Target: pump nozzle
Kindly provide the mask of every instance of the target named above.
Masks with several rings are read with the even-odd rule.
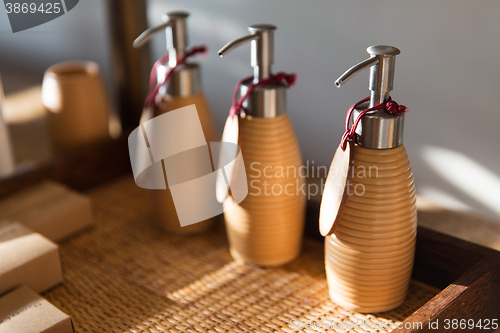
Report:
[[[167,12],[162,18],[164,22],[156,26],[150,28],[143,32],[133,43],[133,47],[137,48],[141,47],[145,44],[157,33],[165,29],[166,35],[166,47],[169,54],[169,66],[174,68],[177,63],[177,59],[184,56],[187,45],[186,19],[189,15],[189,13],[182,11]]]
[[[393,90],[395,63],[396,55],[400,54],[400,50],[392,46],[380,45],[367,47],[367,51],[371,56],[370,58],[352,67],[348,70],[336,80],[335,84],[338,88],[341,86],[351,78],[365,69],[371,68],[370,73],[370,88],[371,92],[370,107],[387,101],[390,97],[389,92]]]
[[[251,65],[254,69],[254,82],[269,78],[271,74],[271,66],[274,60],[274,30],[276,30],[276,26],[268,24],[255,24],[248,28],[250,35],[238,38],[228,43],[219,50],[218,54],[222,57],[235,48],[248,42],[251,42]]]
[[[173,96],[191,96],[201,91],[200,72],[198,63],[184,61],[180,67],[177,60],[186,56],[187,40],[186,19],[189,15],[189,13],[182,11],[167,12],[163,17],[164,22],[145,31],[132,43],[135,48],[139,48],[149,41],[153,35],[165,29],[166,37],[166,46],[168,53],[168,64],[163,64],[157,67],[157,79],[163,80],[169,68],[173,70],[170,75],[167,89],[167,93]]]

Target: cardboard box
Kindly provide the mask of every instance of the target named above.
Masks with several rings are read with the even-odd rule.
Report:
[[[51,181],[43,181],[37,184],[21,190],[0,201],[0,220],[8,219],[8,217],[26,210],[27,208],[35,206],[51,200],[64,194],[67,190],[64,185]]]
[[[0,295],[24,284],[39,294],[40,293],[57,285],[63,281],[61,266],[58,251],[58,246],[50,240],[18,223],[4,222],[0,222]]]
[[[73,326],[70,317],[63,313],[53,305],[27,287],[23,286],[0,298],[0,333],[73,333]]]
[[[0,202],[0,220],[4,219],[21,223],[33,230],[54,241],[61,241],[76,233],[92,224],[92,215],[90,202],[89,198],[60,184],[50,181],[45,181],[36,185],[21,191]]]

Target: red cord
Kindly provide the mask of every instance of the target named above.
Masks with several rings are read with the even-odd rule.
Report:
[[[268,78],[262,80],[257,83],[253,83],[249,85],[245,95],[238,100],[238,96],[240,88],[242,83],[249,80],[254,77],[248,77],[242,80],[237,83],[234,91],[232,105],[229,113],[232,118],[235,115],[240,113],[243,104],[245,100],[255,88],[259,86],[277,82],[283,82],[286,86],[288,88],[294,85],[296,80],[297,75],[294,73],[288,74],[281,72]]]
[[[347,114],[345,126],[345,131],[342,137],[341,143],[341,147],[345,152],[347,141],[353,141],[354,143],[356,129],[361,119],[367,112],[384,109],[392,114],[399,114],[407,112],[407,107],[399,104],[391,99],[388,101],[377,105],[371,108],[366,109],[360,112],[356,119],[353,122],[353,126],[349,129],[349,124],[352,113],[356,107],[365,102],[369,101],[371,97],[367,97],[350,107]]]
[[[158,59],[153,66],[151,71],[149,85],[149,93],[145,100],[144,107],[149,107],[153,102],[158,92],[161,87],[169,78],[173,70],[178,66],[183,64],[188,58],[193,56],[199,53],[205,54],[207,52],[207,48],[204,44],[203,46],[194,47],[182,57],[179,58],[175,67],[173,68],[169,68],[162,82],[157,83],[157,70],[158,66],[162,65],[169,59],[169,55],[167,54]]]

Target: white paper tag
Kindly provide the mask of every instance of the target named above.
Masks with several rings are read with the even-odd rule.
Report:
[[[327,178],[322,197],[319,221],[320,233],[324,236],[331,235],[334,231],[340,220],[343,212],[348,195],[348,188],[351,176],[350,170],[353,164],[354,156],[354,148],[351,141],[347,141],[345,152],[339,145],[332,161]]]
[[[238,151],[239,125],[239,115],[234,115],[227,118],[221,140],[223,142],[233,143],[235,145],[224,145],[220,153],[217,169],[218,169],[216,183],[216,194],[217,200],[222,204],[228,196],[229,184],[233,175],[233,167],[228,167],[224,168],[224,165],[236,158]],[[223,173],[223,172],[225,172],[225,178]]]

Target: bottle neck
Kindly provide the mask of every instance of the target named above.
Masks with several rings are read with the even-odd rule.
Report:
[[[365,148],[376,149],[388,149],[397,147],[403,144],[404,124],[405,114],[391,114],[385,110],[374,111],[369,112],[364,115],[356,129],[356,143]],[[352,119],[356,119],[360,112],[368,108],[369,106],[369,102],[361,104],[353,111]]]
[[[390,94],[389,92],[371,91],[370,100],[369,106],[370,108],[388,101],[390,98]]]
[[[187,97],[201,92],[201,81],[200,68],[197,63],[184,63],[184,64],[176,66],[173,70],[167,83],[160,88],[159,94],[183,97]],[[158,66],[157,75],[158,81],[162,80],[169,69],[168,65]]]
[[[274,118],[286,113],[286,86],[280,82],[276,82],[256,87],[243,103],[243,108],[248,116],[263,118]],[[247,81],[242,83],[240,89],[240,97],[245,95],[249,87],[253,82],[253,78]]]

